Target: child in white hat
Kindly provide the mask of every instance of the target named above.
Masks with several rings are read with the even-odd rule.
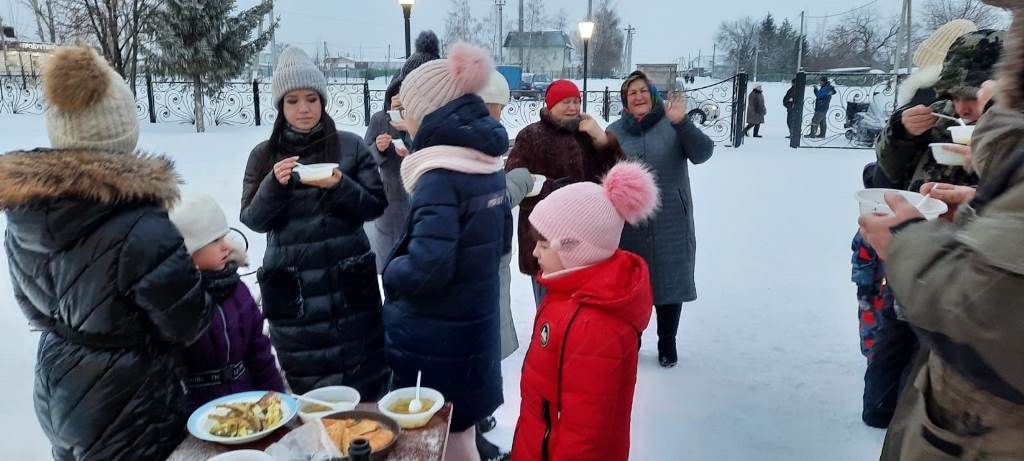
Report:
[[[170,218],[184,238],[186,247],[196,266],[202,273],[204,289],[217,305],[208,330],[184,352],[184,361],[189,373],[186,381],[189,391],[189,412],[216,398],[235,393],[256,390],[270,390],[284,392],[284,383],[271,350],[271,341],[263,333],[264,317],[247,287],[240,279],[237,268],[248,264],[245,252],[236,242],[228,238],[229,228],[223,211],[211,196],[198,195],[187,198],[170,212]]]

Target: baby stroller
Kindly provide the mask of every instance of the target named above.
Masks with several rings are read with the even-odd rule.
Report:
[[[884,102],[879,99],[879,93],[876,93],[870,102],[848,102],[846,113],[846,138],[854,145],[858,147],[873,147],[876,139],[884,128],[888,116],[885,112]]]

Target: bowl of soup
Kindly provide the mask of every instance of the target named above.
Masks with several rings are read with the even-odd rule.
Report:
[[[423,409],[417,413],[411,413],[408,406],[416,396],[416,387],[409,387],[395,390],[384,396],[378,403],[378,408],[381,413],[396,421],[402,429],[416,429],[426,426],[430,420],[443,406],[445,402],[443,395],[436,390],[424,387],[420,389],[420,398]]]
[[[332,404],[332,408],[310,402],[299,400],[299,416],[303,423],[307,423],[328,415],[344,411],[349,411],[354,410],[361,400],[361,395],[356,389],[345,386],[329,386],[315,389],[302,395],[308,397]]]

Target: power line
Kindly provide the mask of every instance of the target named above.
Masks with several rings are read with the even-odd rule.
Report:
[[[865,4],[851,9],[843,12],[834,14],[819,16],[807,16],[806,19],[825,19],[835,17],[843,16],[853,12],[870,6],[878,2],[880,0],[873,0]]]

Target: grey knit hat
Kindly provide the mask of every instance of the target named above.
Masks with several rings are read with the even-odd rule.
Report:
[[[47,60],[42,71],[44,97],[50,105],[46,113],[47,128],[52,147],[58,149],[82,149],[129,153],[135,151],[139,135],[139,127],[134,96],[126,83],[95,50],[84,45],[57,49]]]
[[[327,96],[327,82],[325,77],[304,51],[299,48],[292,46],[286,49],[278,58],[278,63],[273,76],[272,89],[272,94],[275,106],[279,104],[286,94],[292,91],[306,89],[317,91],[323,99]]]

